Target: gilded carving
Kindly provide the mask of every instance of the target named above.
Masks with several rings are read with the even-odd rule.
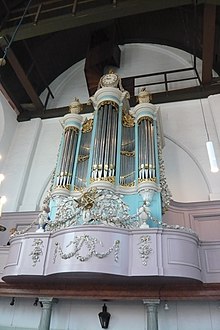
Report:
[[[89,155],[79,155],[78,158],[78,162],[83,162],[89,159]]]
[[[82,133],[88,133],[92,131],[93,127],[93,119],[86,119],[82,126]]]
[[[121,151],[121,155],[123,155],[129,157],[134,157],[135,155],[135,151]]]
[[[118,109],[118,104],[116,102],[108,100],[109,101],[104,101],[99,104],[99,110],[101,106],[108,105],[112,105],[117,111]]]
[[[96,198],[97,194],[97,189],[95,188],[91,188],[93,189],[89,189],[86,193],[85,191],[79,199],[74,199],[78,204],[79,207],[86,210],[92,208]]]
[[[142,116],[144,117],[139,118],[137,123],[140,124],[140,122],[144,120],[149,121],[153,124],[153,119],[151,117],[147,116]]]
[[[65,133],[69,130],[71,130],[75,132],[76,133],[78,133],[79,130],[77,130],[79,129],[74,126],[69,126],[65,128]]]
[[[135,124],[134,117],[128,113],[124,113],[122,119],[122,123],[124,127],[126,127],[130,128],[135,126]]]

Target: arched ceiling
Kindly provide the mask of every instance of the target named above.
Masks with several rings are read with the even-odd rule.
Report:
[[[156,0],[152,1],[142,0],[43,0],[22,1],[18,0],[0,0],[0,14],[1,30],[0,35],[1,57],[6,50],[7,65],[0,67],[1,89],[10,101],[19,112],[18,120],[28,120],[35,117],[47,118],[61,115],[67,110],[63,109],[57,109],[47,110],[46,104],[42,104],[39,94],[48,87],[49,97],[53,96],[48,86],[58,76],[68,68],[82,59],[86,57],[85,73],[89,90],[92,94],[96,88],[99,79],[107,65],[120,66],[120,52],[118,45],[137,42],[151,42],[176,47],[191,53],[203,60],[202,75],[199,81],[200,86],[188,90],[172,92],[167,91],[164,95],[166,101],[177,100],[206,96],[220,92],[218,79],[212,77],[212,68],[220,75],[220,6],[218,1]],[[157,101],[157,95],[153,96],[153,101]],[[162,93],[159,101],[163,101]],[[132,86],[132,80],[128,83]]]

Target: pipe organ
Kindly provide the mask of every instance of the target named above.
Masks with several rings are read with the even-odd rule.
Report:
[[[52,192],[51,209],[51,220],[59,223],[60,217],[65,218],[65,211],[61,208],[72,200],[72,214],[77,213],[77,222],[94,221],[95,208],[99,199],[106,205],[105,209],[110,219],[114,208],[126,209],[126,220],[123,227],[135,226],[140,227],[159,227],[162,223],[162,204],[169,203],[169,192],[161,192],[161,189],[168,189],[165,183],[161,186],[161,165],[159,149],[160,145],[157,120],[158,107],[150,103],[149,96],[145,88],[139,93],[139,103],[132,109],[129,105],[129,93],[122,88],[120,77],[112,72],[101,77],[99,86],[96,92],[91,98],[94,109],[94,113],[87,118],[80,114],[81,104],[77,98],[70,106],[70,114],[64,116],[62,124],[64,129],[56,167],[56,178]],[[108,198],[111,194],[111,200],[118,200],[118,204],[111,208]],[[101,210],[98,219],[102,221],[102,214]],[[166,202],[162,201],[163,196],[167,196]],[[124,223],[117,219],[117,223]],[[115,220],[111,220],[113,225]],[[164,182],[164,174],[162,176]]]

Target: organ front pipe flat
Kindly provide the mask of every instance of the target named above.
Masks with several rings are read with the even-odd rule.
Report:
[[[147,178],[150,179],[152,178],[152,167],[151,150],[152,143],[151,140],[151,127],[150,127],[151,125],[149,119],[146,120],[147,130],[148,146],[148,151],[147,149],[148,157],[148,174]]]
[[[66,156],[66,152],[68,144],[69,133],[69,129],[67,129],[64,134],[64,147],[63,152],[62,159],[60,167],[60,172],[59,177],[60,175],[59,185],[62,186],[63,186],[64,181],[65,177],[64,169],[65,167]]]
[[[65,186],[67,186],[67,188],[70,184],[72,173],[73,172],[69,169],[72,168],[73,164],[71,164],[71,157],[73,160],[74,153],[75,155],[76,141],[76,130],[73,128],[71,128],[70,136],[68,146],[67,157],[65,170],[66,176]]]
[[[105,142],[104,147],[103,164],[103,175],[105,179],[107,177],[109,173],[108,172],[108,158],[110,138],[110,129],[109,116],[111,112],[111,107],[109,104],[107,108],[106,119],[106,127]]]
[[[72,175],[74,166],[74,162],[76,150],[77,144],[77,132],[75,132],[73,139],[72,145],[70,149],[71,157],[70,156],[70,161],[68,171],[69,174],[68,185],[70,185],[72,180]]]
[[[147,120],[145,119],[143,120],[142,121],[142,127],[144,139],[144,143],[142,148],[143,158],[144,169],[143,170],[144,176],[143,174],[145,180],[146,179],[148,178],[148,174],[149,156],[149,152],[148,154],[149,147],[148,130]]]
[[[143,135],[142,122],[142,120],[139,126],[139,178],[142,179],[144,178],[144,171],[143,154],[143,137],[144,139]]]
[[[156,175],[156,167],[155,158],[155,154],[154,139],[154,126],[152,122],[151,130],[151,134],[152,148],[152,164],[153,176],[155,179]]]
[[[115,149],[114,144],[116,143],[115,139],[116,129],[115,113],[115,109],[113,106],[112,110],[111,123],[111,135],[112,139],[111,140],[111,146],[109,154],[109,176],[114,176],[115,157]]]
[[[64,186],[67,186],[68,184],[69,179],[69,175],[70,171],[69,173],[70,162],[72,150],[72,145],[74,137],[74,133],[72,129],[70,131],[70,135],[67,148],[67,152],[65,165],[64,170],[65,177]]]
[[[100,143],[99,157],[98,168],[99,178],[101,178],[104,174],[104,166],[103,162],[104,158],[105,142],[106,127],[107,111],[107,105],[104,105],[103,110],[102,108],[103,114],[103,122],[101,134],[100,138],[101,144]]]
[[[111,117],[111,113],[112,113],[110,105],[109,104],[109,109],[108,109],[106,125],[107,125],[106,130],[106,135],[105,140],[106,140],[105,144],[104,157],[104,177],[110,176],[109,175],[109,164],[108,166],[109,157],[110,139],[111,123],[110,121]]]
[[[116,148],[117,124],[117,115],[116,110],[114,106],[112,106],[111,121],[111,146],[109,152],[109,176],[113,177],[114,176],[115,162],[116,157],[115,152]]]
[[[113,143],[113,166],[114,164],[113,171],[113,176],[115,176],[116,166],[116,156],[117,142],[118,126],[118,113],[115,108],[114,111],[114,127],[115,127]]]
[[[100,143],[98,153],[99,151],[98,164],[98,174],[99,180],[102,176],[103,172],[103,161],[104,151],[105,141],[106,123],[106,106],[108,105],[104,105],[101,109],[101,110],[103,113],[102,128],[100,133],[99,142]]]
[[[102,121],[103,113],[101,108],[99,108],[96,114],[97,114],[96,129],[94,141],[93,155],[92,160],[92,175],[91,175],[94,179],[98,178],[98,162],[99,144],[100,132],[101,132],[103,120]]]

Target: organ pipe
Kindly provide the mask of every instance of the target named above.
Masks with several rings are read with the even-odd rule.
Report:
[[[139,162],[138,167],[139,171],[139,175],[138,177],[140,181],[155,181],[155,158],[154,133],[153,129],[154,127],[152,118],[146,116],[139,118],[138,124],[138,128],[139,148],[138,146]]]
[[[57,178],[57,186],[62,187],[69,189],[70,185],[72,181],[72,173],[74,162],[74,160],[76,149],[78,130],[77,128],[73,127],[68,127],[65,129],[64,138],[64,144],[62,156]]]
[[[118,117],[117,113],[116,106],[110,102],[105,103],[100,105],[97,114],[97,125],[94,146],[92,165],[92,171],[91,178],[93,181],[97,181],[101,180],[113,182],[114,180],[115,173],[116,155],[117,137],[118,121]]]

